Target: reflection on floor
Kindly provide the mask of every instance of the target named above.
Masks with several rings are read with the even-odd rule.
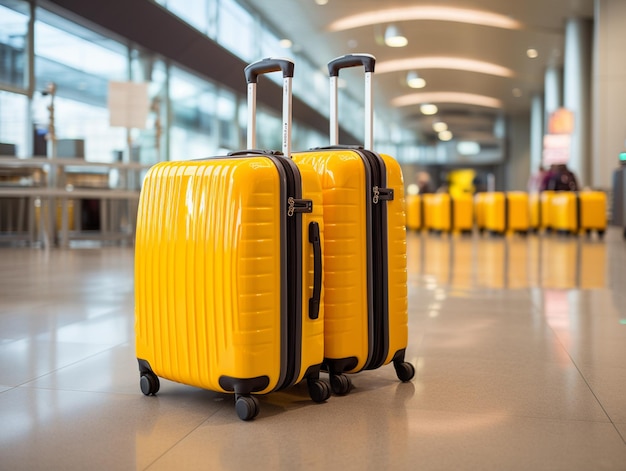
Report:
[[[303,386],[262,397],[260,417],[251,422],[241,422],[234,412],[232,397],[164,381],[156,398],[140,394],[133,342],[133,250],[126,248],[51,250],[0,248],[0,470],[243,469],[378,469],[565,470],[626,469],[626,248],[620,230],[610,229],[605,240],[553,236],[469,237],[408,233],[410,336],[407,357],[418,370],[412,383],[400,384],[390,366],[352,376],[354,390],[346,397],[332,397],[324,404],[311,403]]]

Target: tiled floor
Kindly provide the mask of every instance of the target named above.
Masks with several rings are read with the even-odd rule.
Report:
[[[133,344],[133,250],[128,248],[48,250],[0,247],[0,470],[241,470],[339,469],[344,470],[626,470],[626,244],[619,230],[611,229],[604,241],[555,237],[455,237],[408,234],[410,330],[408,357],[418,370],[412,383],[399,383],[391,366],[353,376],[354,390],[345,397],[331,397],[326,404],[312,404],[304,386],[262,397],[260,416],[246,423],[236,417],[231,397],[164,381],[157,397],[145,397],[140,391]]]

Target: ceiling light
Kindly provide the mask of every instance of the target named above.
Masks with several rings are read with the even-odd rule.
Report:
[[[438,134],[438,138],[442,141],[449,141],[451,140],[453,136],[451,131],[447,130],[439,133]]]
[[[427,115],[433,115],[437,113],[438,109],[436,105],[429,103],[425,103],[420,106],[420,110],[422,114]]]
[[[409,71],[407,74],[407,83],[410,88],[416,88],[414,89],[424,88],[426,85],[426,81],[418,75],[418,73],[414,71]]]
[[[390,101],[393,107],[398,107],[416,105],[427,103],[457,103],[481,106],[492,108],[502,108],[502,104],[501,100],[491,97],[467,93],[453,92],[437,92],[427,93],[421,92],[397,97]]]
[[[433,56],[431,57],[417,57],[411,58],[377,62],[376,69],[377,74],[417,69],[421,70],[426,69],[450,69],[467,71],[481,73],[503,77],[514,77],[514,71],[499,65],[481,61],[463,58],[440,56]]]
[[[315,3],[318,5],[324,5],[328,4],[328,1],[330,0],[315,0]]]
[[[356,14],[338,19],[328,26],[328,31],[340,31],[383,23],[390,23],[404,21],[426,20],[439,21],[449,21],[508,29],[515,30],[522,28],[522,23],[508,16],[484,11],[451,7],[425,6],[410,6],[402,8],[388,8]]]
[[[448,130],[448,125],[444,122],[440,122],[442,121],[433,123],[433,129],[434,131],[439,133],[440,132]]]
[[[519,88],[514,88],[512,91],[513,96],[517,98],[521,97],[522,95],[523,94],[521,89]]]
[[[407,45],[408,41],[406,37],[402,35],[402,34],[396,25],[391,25],[386,28],[384,36],[384,41],[387,46],[392,47],[403,47]]]
[[[527,56],[532,59],[537,58],[539,54],[537,50],[533,48],[529,48],[526,52]]]
[[[282,48],[287,49],[291,48],[293,44],[291,40],[287,39],[281,39],[279,42],[279,46]]]

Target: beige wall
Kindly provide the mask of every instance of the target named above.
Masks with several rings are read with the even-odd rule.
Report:
[[[594,67],[592,82],[593,96],[593,111],[592,116],[593,128],[591,172],[591,185],[595,188],[610,189],[612,174],[617,165],[618,154],[626,149],[626,0],[596,0],[595,24]]]

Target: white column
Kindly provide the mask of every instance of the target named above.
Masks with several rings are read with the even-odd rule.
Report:
[[[530,174],[532,175],[537,172],[542,160],[544,121],[543,100],[541,95],[537,94],[532,97],[531,104],[530,129]]]
[[[593,92],[593,132],[592,187],[607,190],[611,189],[613,172],[618,166],[618,153],[626,151],[626,60],[624,60],[624,51],[626,43],[626,3],[622,0],[597,0],[595,4],[595,24]]]
[[[584,18],[569,18],[566,24],[565,38],[564,73],[564,107],[574,113],[574,128],[572,136],[570,158],[568,166],[576,175],[579,181],[579,185],[587,185],[590,181],[590,133],[590,93],[592,26],[591,20]]]
[[[562,106],[563,101],[562,98],[562,70],[558,67],[554,66],[550,66],[545,70],[544,81],[544,131],[547,131],[547,127],[551,113],[552,113]]]

